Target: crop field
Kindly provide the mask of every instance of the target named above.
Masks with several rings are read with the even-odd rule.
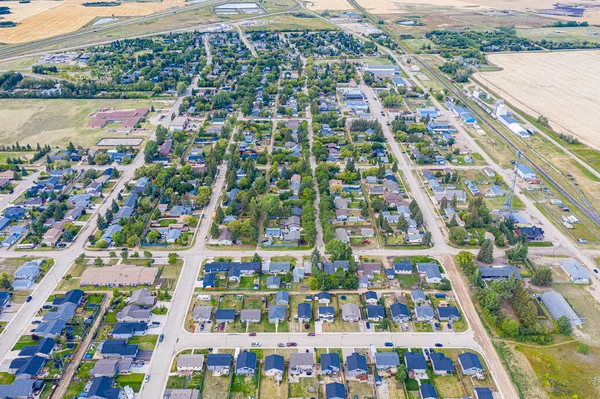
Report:
[[[336,11],[351,10],[354,8],[345,0],[304,0],[306,6],[309,10],[316,11],[332,10]]]
[[[600,29],[594,26],[588,27],[577,27],[561,28],[553,27],[530,29],[517,29],[517,35],[526,38],[533,40],[551,40],[555,42],[581,42],[586,41],[596,43],[600,43],[600,36],[598,36]]]
[[[37,40],[78,30],[96,17],[119,16],[140,16],[147,15],[173,7],[180,7],[186,3],[182,0],[165,0],[161,2],[128,2],[112,7],[86,7],[82,5],[88,0],[66,0],[59,2],[42,0],[44,1],[36,1],[26,4],[20,4],[16,2],[2,2],[11,9],[10,20],[19,23],[16,27],[3,29],[0,35],[0,42],[7,43],[18,43]]]
[[[51,100],[35,99],[22,99],[18,100],[4,99],[0,101],[0,118],[3,122],[0,126],[0,144],[13,144],[16,140],[21,144],[29,144],[34,145],[38,142],[42,145],[46,144],[55,145],[64,145],[70,141],[77,145],[85,147],[92,147],[101,137],[121,137],[121,134],[114,133],[110,134],[104,129],[85,129],[90,120],[88,116],[94,110],[102,107],[131,109],[141,107],[150,107],[150,102],[143,100],[71,100],[55,99]]]
[[[600,86],[600,77],[596,72],[600,66],[600,51],[587,51],[585,52],[567,52],[524,54],[495,54],[488,57],[489,61],[503,68],[501,72],[483,73],[476,74],[478,79],[509,101],[533,116],[543,115],[549,119],[551,125],[555,130],[575,136],[596,149],[600,149],[600,142],[596,128],[600,122],[600,105],[597,100],[596,88]]]

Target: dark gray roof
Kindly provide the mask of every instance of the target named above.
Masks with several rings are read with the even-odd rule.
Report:
[[[102,376],[94,379],[90,388],[87,395],[88,398],[94,398],[119,399],[121,394],[121,388],[113,388],[114,378]]]
[[[386,317],[385,309],[383,306],[379,305],[369,305],[371,306],[366,306],[367,313],[367,317],[370,318],[375,318],[379,317],[384,318]]]
[[[422,384],[420,387],[421,398],[425,399],[438,398],[437,393],[433,385],[429,384]]]
[[[379,367],[396,367],[400,365],[400,360],[398,354],[395,352],[376,352],[375,355],[376,365]]]
[[[256,368],[256,362],[257,358],[256,353],[246,351],[242,351],[238,356],[236,364],[236,369],[245,368],[249,368],[255,370]]]
[[[458,355],[458,359],[461,366],[464,370],[473,368],[481,370],[483,370],[483,367],[477,355],[469,352],[465,352]]]
[[[390,310],[392,317],[392,318],[398,316],[410,316],[410,314],[408,308],[405,304],[399,303],[395,303],[390,306]]]
[[[230,354],[208,354],[207,359],[206,365],[209,366],[214,366],[219,367],[230,366],[232,361],[232,355]]]
[[[215,319],[218,320],[224,320],[229,321],[229,320],[233,321],[235,318],[235,313],[236,313],[235,309],[217,309],[215,315]]]
[[[514,274],[516,279],[522,279],[522,278],[519,272],[516,268],[512,266],[496,267],[491,267],[479,266],[480,273],[483,279],[496,279],[505,278],[507,279]]]
[[[439,352],[435,352],[430,354],[430,358],[434,367],[435,371],[454,371],[454,367],[453,363],[451,359],[446,357],[443,353]]]
[[[301,318],[312,318],[311,305],[305,302],[303,302],[298,304],[298,317]]]
[[[419,352],[406,352],[404,355],[406,363],[407,370],[426,370],[427,366],[425,358],[423,354]]]
[[[126,340],[106,340],[102,345],[101,354],[118,354],[123,356],[130,355],[135,355],[138,351],[138,345],[131,344],[127,344]]]

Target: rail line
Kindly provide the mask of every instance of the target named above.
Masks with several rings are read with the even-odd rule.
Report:
[[[499,136],[514,150],[518,151],[519,149],[506,135],[498,130],[492,123],[470,104],[463,94],[450,85],[426,64],[417,57],[390,32],[384,27],[380,28],[385,29],[390,36],[398,45],[405,54],[409,55],[433,76],[453,95],[464,103],[466,108],[476,117],[482,121],[495,133]],[[600,219],[594,210],[591,210],[583,204],[567,191],[547,173],[539,166],[524,152],[522,157],[543,177],[557,190],[576,206],[579,210],[592,220],[600,228]],[[378,20],[373,17],[353,0],[349,0],[349,3],[359,10],[373,23],[379,27]]]

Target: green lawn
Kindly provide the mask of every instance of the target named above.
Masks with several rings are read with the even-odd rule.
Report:
[[[37,341],[32,338],[32,336],[28,335],[22,335],[12,349],[13,350],[19,350],[23,348],[25,346],[36,345]]]
[[[139,345],[139,349],[144,350],[153,350],[156,346],[157,341],[159,336],[157,335],[145,335],[141,336],[135,336],[129,339],[128,342],[130,344],[135,344]]]
[[[312,378],[299,378],[299,382],[289,383],[289,397],[295,397],[308,398],[312,397],[316,394],[316,390],[318,386],[316,379]]]
[[[233,394],[231,398],[240,398],[238,399],[253,397],[257,397],[258,381],[257,375],[253,376],[235,375],[233,381],[231,390]]]
[[[77,378],[82,380],[89,379],[89,372],[93,369],[95,364],[94,362],[84,361],[83,363],[82,361],[77,371],[76,376]]]
[[[166,389],[181,389],[185,388],[186,376],[172,375],[168,378]]]
[[[78,397],[81,392],[85,389],[86,383],[87,382],[71,382],[69,385],[67,390],[64,396],[65,398],[69,398]]]
[[[0,372],[0,384],[2,385],[6,385],[12,383],[15,379],[15,375],[7,372]]]
[[[133,373],[128,375],[120,375],[115,378],[115,382],[122,387],[129,386],[133,389],[136,393],[140,391],[145,375],[142,373]]]

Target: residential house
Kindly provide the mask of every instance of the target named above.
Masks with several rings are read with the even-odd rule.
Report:
[[[144,288],[137,290],[133,291],[129,300],[128,304],[136,305],[142,307],[153,307],[156,303],[157,297],[153,296],[151,291],[146,288]]]
[[[433,284],[442,282],[442,275],[437,264],[433,263],[417,263],[417,270],[420,276],[423,276],[428,284]]]
[[[443,353],[439,352],[432,352],[430,355],[433,370],[436,375],[450,375],[454,373],[454,366],[452,360],[444,355]]]
[[[101,359],[97,361],[94,365],[93,369],[89,371],[89,376],[94,378],[105,377],[113,377],[118,374],[129,374],[133,363],[132,359],[128,358],[129,359]]]
[[[343,304],[341,308],[342,310],[342,319],[345,321],[351,322],[355,322],[360,320],[361,316],[360,310],[357,304],[348,302],[348,303]]]
[[[312,371],[315,364],[314,358],[314,354],[310,352],[300,352],[298,353],[291,353],[289,359],[289,370],[291,374],[300,374],[313,372]]]
[[[331,294],[328,292],[321,292],[317,294],[316,293],[315,297],[319,304],[324,304],[326,305],[330,304],[331,300]]]
[[[383,306],[379,305],[368,305],[366,306],[367,316],[368,320],[377,322],[381,321],[386,318],[386,314],[385,309]]]
[[[426,377],[427,368],[427,364],[424,355],[420,352],[405,352],[404,357],[405,362],[408,373],[410,378]]]
[[[321,355],[321,372],[326,375],[336,375],[339,373],[341,366],[340,355],[334,351],[329,353],[325,353]]]
[[[398,323],[402,322],[406,322],[410,320],[410,313],[408,307],[404,304],[398,302],[391,305],[390,308],[391,317],[394,322]]]
[[[262,313],[260,309],[242,309],[240,313],[240,320],[241,322],[252,323],[259,323],[261,319],[261,313]]]
[[[436,390],[434,386],[430,384],[423,384],[421,385],[420,385],[419,389],[421,396],[422,399],[437,399],[439,398],[437,394]]]
[[[318,311],[318,317],[320,321],[329,322],[333,322],[335,314],[333,306],[319,306]]]
[[[432,307],[428,305],[425,305],[421,306],[417,306],[415,307],[415,311],[416,317],[418,322],[430,322],[433,320],[434,316],[434,311]]]
[[[275,296],[275,301],[277,305],[288,305],[290,301],[290,296],[288,292],[286,291],[278,291]]]
[[[236,310],[234,309],[217,309],[215,313],[215,321],[218,323],[231,323],[235,321]]]
[[[283,356],[276,354],[272,354],[265,357],[264,364],[264,371],[265,375],[270,376],[277,376],[282,377],[284,370],[284,360]]]
[[[337,382],[332,382],[325,385],[325,399],[347,399],[346,391],[344,384]]]
[[[411,292],[411,298],[415,305],[419,305],[427,302],[427,298],[424,292],[420,290],[414,290],[412,291]]]
[[[86,399],[120,399],[122,396],[122,389],[118,387],[116,388],[113,387],[114,381],[112,377],[102,376],[94,379],[87,393]]]
[[[136,305],[127,305],[120,311],[116,313],[117,321],[122,322],[144,322],[148,323],[150,321],[152,309],[142,308]]]
[[[378,301],[377,293],[374,291],[368,291],[364,293],[365,300],[368,305],[376,305]]]
[[[134,336],[138,336],[146,334],[148,328],[147,323],[143,322],[117,322],[114,326],[111,334],[114,339],[128,339]]]
[[[357,378],[357,377],[365,375],[368,373],[368,369],[366,357],[356,352],[355,352],[346,358],[347,370],[346,374],[351,377]]]
[[[119,358],[117,359],[125,358],[129,358],[134,359],[137,355],[139,350],[138,345],[128,344],[126,340],[108,340],[102,343],[101,350],[101,354],[103,358]]]
[[[286,307],[277,305],[275,306],[270,306],[268,309],[268,317],[269,323],[276,323],[280,322],[285,321],[286,315]]]
[[[297,309],[298,317],[298,321],[303,323],[310,322],[312,319],[312,313],[311,306],[309,303],[303,302],[298,304]]]
[[[460,313],[457,307],[453,306],[439,306],[437,309],[438,315],[438,319],[441,321],[456,321],[460,319]]]
[[[463,374],[469,376],[477,374],[483,373],[484,369],[479,358],[476,354],[468,352],[458,354],[458,361],[461,367]]]
[[[413,266],[410,260],[404,259],[406,260],[402,260],[399,262],[394,262],[393,264],[394,270],[396,274],[407,275],[408,275],[412,274],[413,270]]]
[[[177,358],[176,368],[177,366],[177,372],[182,374],[187,373],[203,371],[202,370],[204,363],[204,354],[180,354]]]
[[[281,285],[281,278],[278,276],[268,276],[266,280],[266,285],[268,289],[279,289]]]
[[[241,375],[254,375],[256,370],[257,355],[253,352],[246,351],[242,351],[237,357],[236,366],[236,374]]]
[[[489,388],[485,387],[478,387],[474,388],[474,399],[494,399],[494,396],[492,392]]]
[[[214,374],[212,375],[228,375],[230,371],[232,360],[232,354],[215,354],[211,353],[207,355],[206,368]]]
[[[398,354],[395,352],[375,352],[376,369],[379,371],[389,370],[396,369],[400,364],[400,360]]]

